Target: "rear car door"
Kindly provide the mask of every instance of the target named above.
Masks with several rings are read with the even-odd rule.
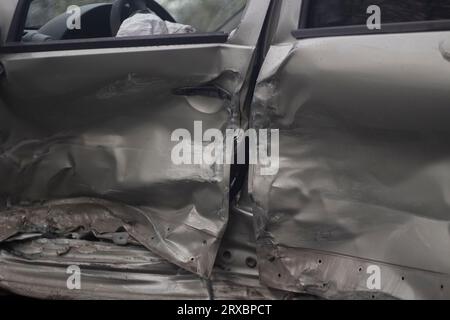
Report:
[[[450,297],[450,228],[450,142],[449,138],[450,94],[450,1],[383,1],[285,0],[279,6],[279,19],[270,49],[259,77],[252,109],[252,127],[279,130],[280,170],[274,176],[260,175],[261,166],[253,165],[250,185],[256,221],[260,275],[264,284],[288,291],[311,293],[325,298],[375,298],[438,299]],[[381,17],[381,30],[376,24]]]
[[[0,241],[7,241],[23,234],[54,235],[89,232],[98,236],[124,231],[134,240],[164,259],[206,279],[210,275],[219,245],[227,224],[230,183],[230,165],[178,164],[172,161],[172,152],[179,141],[172,139],[177,129],[186,130],[194,136],[194,123],[201,123],[203,131],[214,129],[224,132],[228,128],[239,128],[257,43],[269,5],[269,0],[250,0],[226,21],[217,20],[215,25],[222,27],[218,31],[208,29],[214,21],[207,23],[199,15],[199,32],[190,34],[173,34],[126,38],[104,37],[75,38],[59,40],[49,39],[39,42],[23,42],[22,38],[31,0],[2,0],[0,4],[2,41],[0,49],[0,156],[1,196]],[[100,10],[111,11],[111,1],[105,1]],[[174,1],[159,1],[175,9]],[[193,159],[196,148],[193,142]]]

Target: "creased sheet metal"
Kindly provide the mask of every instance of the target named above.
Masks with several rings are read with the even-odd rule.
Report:
[[[238,95],[252,56],[252,48],[215,45],[199,45],[168,48],[157,48],[86,51],[72,56],[68,53],[23,54],[2,60],[8,73],[1,86],[1,133],[0,170],[2,178],[0,193],[8,215],[33,216],[36,212],[49,213],[62,210],[68,215],[85,210],[95,215],[98,211],[119,219],[117,225],[127,229],[142,244],[155,253],[188,270],[204,277],[209,277],[228,218],[229,167],[222,165],[175,165],[171,159],[172,147],[177,143],[171,141],[171,133],[180,127],[193,132],[194,121],[202,121],[204,129],[213,128],[226,129],[230,123],[239,123],[239,106],[220,99],[193,98],[174,95],[174,89],[185,86],[199,86],[214,82],[232,95]],[[64,73],[69,60],[79,71]],[[69,216],[65,220],[71,227],[77,224]],[[11,223],[10,228],[20,232],[17,224]],[[94,75],[90,70],[94,65],[97,71]],[[8,230],[0,238],[10,234]],[[138,237],[131,229],[139,232]]]
[[[112,241],[118,244],[139,245],[175,265],[204,278],[211,276],[217,253],[228,222],[229,198],[229,165],[175,165],[170,158],[172,149],[177,142],[171,141],[171,134],[178,128],[193,132],[194,121],[202,121],[204,131],[211,128],[222,130],[241,126],[241,102],[246,93],[245,83],[252,65],[255,46],[268,8],[268,0],[250,0],[240,27],[233,34],[230,44],[184,45],[29,53],[0,56],[6,72],[0,83],[0,173],[2,180],[0,187],[0,201],[2,225],[0,237],[4,246],[41,237],[74,238],[84,241],[93,236],[96,241]],[[176,94],[179,88],[196,88],[216,86],[229,94],[230,99]]]
[[[74,230],[66,229],[67,234],[61,233],[59,237],[49,239],[42,235],[42,223],[37,226],[39,233],[28,233],[29,238],[19,236],[10,238],[12,241],[4,242],[0,251],[0,287],[17,294],[44,299],[251,299],[302,299],[311,298],[299,294],[282,291],[265,287],[260,284],[256,261],[256,252],[249,195],[245,194],[231,209],[229,228],[224,236],[223,243],[210,280],[207,280],[174,265],[147,250],[138,243],[118,244],[104,239],[100,240],[74,239],[75,236],[83,237],[83,229]],[[108,217],[110,228],[106,228],[101,220],[106,218],[109,213],[90,215],[63,215],[60,210],[60,216],[72,218],[80,224],[88,225],[88,221],[95,230],[99,224],[102,232],[114,230],[118,220]],[[67,290],[67,268],[73,265],[80,267],[80,290]],[[55,227],[58,220],[53,213],[52,225],[48,228]],[[38,222],[43,220],[38,214],[34,220]],[[28,231],[32,231],[32,224],[27,223]]]
[[[440,52],[450,33],[439,33],[344,37],[315,39],[274,45],[269,53],[259,79],[252,109],[254,127],[280,129],[280,171],[275,177],[258,176],[259,167],[253,166],[251,185],[257,229],[258,253],[261,277],[265,284],[284,290],[313,293],[326,298],[341,298],[350,297],[371,298],[388,297],[414,299],[450,297],[450,235],[450,205],[449,201],[450,179],[449,101],[450,65]],[[381,268],[381,290],[369,290],[367,267],[374,264]]]
[[[287,294],[261,287],[258,280],[249,278],[243,280],[236,276],[232,278],[219,272],[215,272],[211,280],[206,280],[171,264],[148,251],[142,248],[129,246],[123,247],[112,244],[78,240],[40,238],[23,243],[15,243],[8,248],[0,251],[0,280],[3,288],[7,289],[17,294],[44,299],[207,299],[273,299]],[[66,285],[67,277],[67,268],[71,265],[78,265],[81,271],[80,282],[81,286],[80,290],[69,290]]]
[[[18,234],[36,234],[69,237],[75,234],[82,235],[86,233],[92,233],[96,235],[112,234],[123,229],[140,244],[156,252],[162,252],[167,251],[172,252],[178,256],[179,264],[198,266],[192,271],[199,274],[206,274],[210,271],[205,268],[215,261],[215,254],[207,252],[218,245],[218,241],[213,234],[220,232],[213,224],[193,210],[185,217],[186,221],[184,225],[180,226],[164,221],[164,217],[151,209],[142,207],[138,208],[97,199],[81,199],[76,199],[56,201],[47,203],[41,206],[34,206],[30,208],[21,208],[3,212],[0,218],[0,241],[8,240],[9,238]],[[175,244],[184,240],[189,243],[189,251]],[[173,212],[181,218],[184,212]],[[169,211],[163,214],[170,215]]]

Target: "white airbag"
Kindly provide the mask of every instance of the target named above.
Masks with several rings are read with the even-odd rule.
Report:
[[[162,19],[153,13],[137,13],[131,17],[126,19],[122,24],[117,34],[117,37],[145,36],[152,35],[170,34],[183,33],[192,33],[196,32],[195,28],[189,25],[185,25],[162,20]]]

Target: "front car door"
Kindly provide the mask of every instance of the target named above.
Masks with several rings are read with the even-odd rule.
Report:
[[[139,270],[145,266],[156,272],[178,275],[180,281],[161,290],[161,279],[140,273],[132,284],[105,274],[109,281],[91,282],[88,290],[114,297],[114,280],[125,288],[134,287],[133,295],[144,294],[138,284],[149,283],[154,287],[146,294],[175,294],[175,288],[185,288],[179,296],[200,296],[205,289],[195,289],[191,274],[205,278],[211,276],[217,252],[228,221],[230,182],[230,166],[226,164],[208,164],[195,161],[205,141],[192,140],[192,153],[183,157],[193,163],[173,161],[172,154],[182,136],[174,134],[179,130],[186,130],[194,136],[200,124],[201,134],[209,129],[224,132],[228,128],[238,128],[245,118],[243,104],[246,99],[257,44],[269,6],[269,0],[256,0],[224,2],[231,13],[224,21],[223,14],[209,20],[198,16],[197,33],[118,38],[100,37],[54,39],[56,32],[49,26],[42,30],[53,32],[50,38],[38,36],[38,41],[24,41],[21,35],[32,33],[34,40],[34,26],[27,23],[34,2],[26,0],[5,0],[0,2],[2,41],[0,52],[0,174],[2,181],[0,188],[0,242],[12,245],[14,249],[2,251],[1,284],[4,288],[41,297],[80,295],[66,290],[66,270],[57,267],[81,259],[94,278],[96,261],[104,261],[107,266],[131,263]],[[145,250],[130,251],[101,247],[83,242],[90,238],[108,239],[116,244],[144,246]],[[188,15],[174,9],[181,1],[159,1],[175,18],[184,17],[194,24],[196,9]],[[40,267],[27,269],[12,251],[34,258]],[[111,0],[99,5],[84,0],[103,13],[111,10]],[[41,261],[54,253],[64,261],[54,258],[52,267]],[[173,266],[160,269],[162,261],[168,261]],[[47,290],[35,289],[44,281]],[[84,21],[93,21],[81,16],[81,29]],[[180,272],[174,266],[180,267],[189,273]],[[34,283],[33,290],[26,283]]]

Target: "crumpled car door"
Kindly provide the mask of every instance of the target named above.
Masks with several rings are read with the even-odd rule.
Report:
[[[230,165],[176,165],[171,160],[172,149],[178,142],[171,139],[172,132],[181,128],[194,132],[194,121],[202,121],[203,130],[235,127],[241,124],[241,102],[247,93],[246,81],[251,70],[256,46],[269,4],[269,0],[249,0],[238,29],[231,35],[222,33],[162,36],[125,45],[93,48],[88,45],[79,50],[71,45],[55,48],[51,42],[40,45],[4,44],[0,49],[0,60],[3,72],[0,81],[0,166],[1,186],[0,243],[46,236],[61,237],[90,235],[99,239],[109,238],[117,244],[137,243],[158,256],[188,271],[205,278],[210,277],[218,248],[228,222]]]
[[[257,245],[261,279],[265,285],[288,291],[309,293],[326,298],[366,298],[442,299],[450,297],[449,215],[450,161],[449,127],[450,107],[450,36],[448,20],[407,24],[400,28],[395,25],[383,25],[381,30],[368,30],[366,26],[310,29],[297,25],[301,12],[316,1],[283,1],[277,31],[259,77],[253,107],[253,127],[279,129],[280,170],[275,176],[260,175],[260,165],[253,165],[250,184],[257,231]],[[323,14],[337,14],[338,7],[351,1],[320,1],[335,6]],[[402,10],[418,9],[416,4],[409,1]],[[302,18],[310,17],[309,12],[302,12]],[[421,10],[415,10],[416,15],[426,15]],[[445,18],[445,10],[435,11]]]

